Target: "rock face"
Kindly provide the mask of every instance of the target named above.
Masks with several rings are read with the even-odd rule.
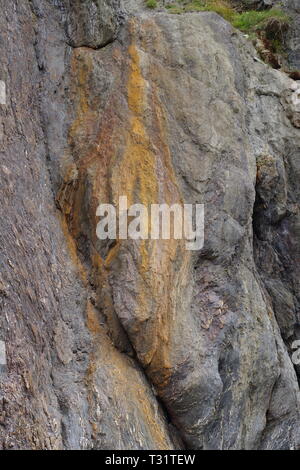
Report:
[[[74,47],[86,46],[97,49],[111,42],[116,38],[120,23],[120,0],[114,0],[110,1],[104,0],[69,0],[69,2],[66,0],[65,4],[66,12],[66,31],[70,44]]]
[[[1,105],[1,218],[0,339],[7,363],[0,371],[0,444],[2,448],[95,449],[300,449],[299,386],[296,369],[291,359],[293,341],[300,338],[299,317],[300,287],[299,283],[300,225],[299,205],[300,147],[298,84],[283,73],[257,61],[255,50],[245,38],[214,12],[177,15],[144,11],[140,2],[17,1],[3,2],[0,22],[2,70],[0,78],[7,86],[7,105]],[[119,195],[126,195],[129,203],[203,203],[205,207],[205,243],[202,251],[187,251],[183,240],[119,240],[114,245],[98,240],[96,233],[98,203],[117,203]]]
[[[293,19],[292,23],[287,36],[286,41],[286,47],[288,56],[288,60],[291,67],[295,69],[300,70],[300,3],[296,0],[285,0],[284,4],[287,10]]]
[[[289,27],[287,32],[283,31],[281,40],[284,44],[284,53],[281,59],[284,65],[287,69],[300,71],[300,5],[299,0],[231,0],[232,4],[240,9],[245,10],[251,9],[264,10],[272,8],[278,9],[283,9],[290,17]],[[300,72],[297,76],[299,81]]]
[[[173,448],[172,434],[150,385],[137,361],[114,347],[101,312],[94,305],[95,289],[87,275],[87,269],[78,256],[75,242],[71,237],[64,218],[55,206],[55,189],[64,165],[64,148],[69,125],[65,106],[68,102],[69,71],[73,51],[66,43],[63,28],[66,10],[63,5],[57,6],[57,2],[21,2],[1,2],[1,57],[3,66],[1,79],[7,84],[7,106],[1,108],[1,270],[0,289],[1,311],[1,339],[6,347],[7,364],[6,373],[1,372],[0,427],[0,448],[61,449],[88,449],[95,448],[108,449]]]
[[[261,10],[266,9],[271,7],[275,5],[276,0],[233,0],[231,4],[248,9],[257,9]]]

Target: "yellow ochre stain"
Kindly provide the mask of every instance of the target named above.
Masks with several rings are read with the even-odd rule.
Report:
[[[165,197],[166,202],[171,202],[173,198],[180,199],[174,173],[172,168],[170,152],[165,142],[166,134],[163,130],[163,115],[155,92],[153,97],[153,90],[149,90],[141,71],[139,54],[135,44],[131,44],[128,51],[130,60],[130,67],[127,88],[128,104],[131,115],[130,122],[130,129],[127,136],[126,147],[121,162],[117,163],[113,170],[111,183],[116,199],[123,194],[127,196],[129,205],[138,202],[149,208],[151,204],[158,203],[159,193]],[[142,280],[139,286],[137,303],[138,307],[137,318],[141,321],[151,315],[150,322],[145,340],[148,346],[140,356],[145,366],[150,364],[154,360],[154,369],[164,369],[164,383],[171,368],[168,351],[169,347],[169,302],[167,298],[171,289],[171,284],[160,301],[160,307],[158,311],[151,311],[152,298],[157,296],[156,287],[157,283],[156,276],[157,260],[149,252],[154,249],[154,255],[157,250],[151,241],[141,240],[139,245],[140,259],[137,267]],[[164,270],[173,269],[170,265],[170,256],[174,257],[178,241],[171,240],[168,249],[160,251],[158,258],[162,257],[163,263],[158,267]],[[150,136],[145,121],[148,106],[157,120],[154,134]],[[165,174],[163,180],[158,173],[158,167],[163,167]],[[118,247],[113,248],[112,258],[117,252]],[[143,342],[144,334],[140,330],[141,340]],[[159,151],[155,152],[154,141]],[[150,105],[148,100],[150,94]]]
[[[104,192],[102,188],[106,176],[102,159],[104,158],[109,169],[109,145],[100,139],[94,151],[89,138],[89,127],[95,116],[89,105],[89,93],[87,84],[92,64],[90,57],[81,57],[75,50],[75,59],[73,65],[77,80],[74,90],[77,95],[76,117],[69,131],[70,142],[76,147],[79,158],[77,163],[78,171],[76,185],[68,188],[74,177],[66,176],[66,184],[62,189],[59,199],[62,203],[65,214],[61,216],[62,226],[71,258],[76,266],[83,282],[87,283],[89,274],[80,260],[75,239],[80,235],[83,205],[85,195],[86,179],[93,172],[91,179],[93,190],[92,197],[96,200],[100,199],[99,189]],[[119,168],[114,190],[118,190],[120,195],[127,194],[129,203],[141,202],[147,205],[157,201],[158,184],[156,174],[156,156],[151,147],[151,141],[147,134],[143,119],[146,100],[146,85],[140,71],[137,51],[133,46],[130,50],[131,64],[128,91],[129,108],[131,112],[130,133],[127,138],[126,150]],[[90,361],[86,377],[87,381],[93,431],[95,435],[100,431],[100,423],[93,419],[94,399],[96,392],[96,375],[99,368],[108,367],[111,373],[117,397],[128,395],[128,402],[134,403],[134,408],[142,414],[151,431],[152,437],[158,449],[168,449],[170,444],[167,440],[161,420],[157,418],[157,412],[141,382],[138,372],[130,366],[128,358],[118,352],[109,339],[105,328],[100,325],[97,311],[89,300],[87,306],[87,324],[93,339],[93,351],[90,356]],[[106,269],[117,254],[121,242],[119,241],[110,251],[105,263],[97,252],[90,255],[99,287],[107,279]],[[149,255],[146,247],[142,242],[141,247],[142,256],[141,271],[146,272],[149,268]],[[149,312],[149,306],[142,300],[144,295],[141,290],[140,306]],[[86,137],[86,146],[79,145]],[[113,130],[113,117],[109,124]],[[109,133],[110,129],[108,125],[106,128]],[[74,186],[75,194],[72,193]]]
[[[87,122],[87,119],[91,112],[88,100],[87,82],[88,76],[92,67],[92,63],[91,59],[88,54],[84,57],[84,63],[81,58],[81,51],[75,51],[71,62],[72,72],[74,77],[76,77],[77,81],[76,85],[77,101],[76,117],[71,126],[69,132],[69,136],[72,140],[79,132],[82,132],[82,128],[84,128]]]
[[[129,206],[136,202],[146,205],[157,202],[157,197],[158,187],[156,173],[156,156],[151,147],[151,142],[147,132],[143,121],[147,103],[147,86],[141,72],[138,53],[135,46],[131,45],[129,48],[129,56],[131,60],[127,91],[128,97],[128,105],[131,113],[130,122],[130,130],[127,137],[126,148],[121,161],[116,167],[112,177],[112,188],[117,189],[116,200],[119,196],[127,195]],[[138,194],[136,192],[138,185]],[[136,200],[133,199],[136,195]]]
[[[104,112],[98,135],[91,141],[96,112],[91,109],[91,100],[88,85],[89,76],[94,66],[89,52],[81,55],[75,51],[73,64],[76,84],[77,98],[76,117],[70,129],[70,138],[76,149],[79,156],[78,167],[78,182],[74,199],[71,224],[65,227],[73,258],[80,269],[76,245],[70,234],[76,239],[81,233],[83,202],[88,182],[92,188],[89,198],[89,212],[94,215],[98,202],[117,202],[119,196],[127,195],[129,206],[135,203],[141,203],[148,207],[154,203],[164,202],[169,204],[182,202],[173,167],[167,139],[166,120],[154,79],[149,85],[143,76],[140,55],[134,40],[128,50],[129,65],[128,67],[127,94],[129,113],[129,121],[123,129],[115,111],[113,98]],[[172,370],[170,356],[172,320],[174,315],[175,306],[171,296],[178,273],[175,269],[173,262],[178,256],[182,259],[179,270],[184,270],[187,257],[182,251],[182,242],[177,240],[162,241],[140,240],[139,245],[139,256],[137,267],[139,273],[136,311],[132,313],[136,320],[137,328],[136,343],[131,339],[143,364],[147,368],[149,375],[158,387],[166,385]],[[106,282],[109,270],[116,269],[112,263],[117,256],[123,242],[118,239],[116,244],[109,252],[107,257],[104,261],[99,254],[92,255],[91,259],[98,286]],[[124,142],[123,155],[116,152],[118,142]],[[155,76],[155,65],[149,64],[151,76]],[[90,219],[94,218],[96,223],[96,217],[91,214]],[[124,140],[118,139],[121,134]]]
[[[96,310],[88,300],[86,309],[87,319],[87,325],[94,339],[95,348],[91,355],[90,362],[86,377],[90,405],[93,407],[95,383],[94,377],[98,368],[103,367],[107,368],[110,372],[113,384],[114,396],[118,406],[118,400],[123,400],[125,395],[127,398],[126,403],[132,404],[132,410],[127,410],[135,414],[140,413],[151,431],[151,436],[158,449],[169,449],[170,445],[166,437],[166,433],[162,424],[162,420],[159,416],[159,411],[154,402],[152,402],[138,372],[132,365],[129,358],[115,349],[112,343],[108,338],[103,327],[99,323]],[[93,422],[93,430],[96,434],[102,429],[99,429],[99,423]],[[115,413],[118,414],[117,408]]]

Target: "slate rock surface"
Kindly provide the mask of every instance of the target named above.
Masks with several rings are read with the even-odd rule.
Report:
[[[1,1],[1,80],[7,84],[7,104],[0,106],[1,229],[0,338],[6,345],[6,370],[0,374],[0,447],[22,449],[300,449],[299,374],[291,359],[293,341],[300,338],[299,317],[300,286],[299,281],[300,225],[299,210],[300,146],[298,82],[260,62],[251,43],[217,14],[207,12],[178,15],[144,10],[143,2]],[[205,245],[199,252],[187,251],[183,240],[121,240],[112,245],[96,239],[96,210],[99,203],[116,203],[120,195],[126,195],[130,203],[203,203],[205,207]]]

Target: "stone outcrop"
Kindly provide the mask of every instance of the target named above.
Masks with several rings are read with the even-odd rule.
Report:
[[[120,0],[111,0],[113,1],[101,0],[94,1],[92,0],[65,0],[66,16],[66,31],[69,42],[73,47],[80,47],[84,46],[97,49],[102,47],[116,39],[120,24],[121,17],[120,4]]]
[[[276,0],[232,0],[232,3],[234,6],[241,7],[244,9],[254,9],[262,10],[270,8],[274,5]]]
[[[285,7],[292,18],[292,23],[287,35],[286,41],[286,49],[288,56],[288,60],[290,67],[295,69],[300,70],[300,3],[296,0],[287,0],[283,2]]]
[[[300,448],[299,386],[296,368],[291,359],[293,341],[299,338],[299,242],[299,169],[300,147],[298,83],[259,61],[252,44],[217,14],[207,12],[178,15],[144,10],[142,2],[2,1],[1,34],[2,75],[7,87],[7,105],[0,106],[1,214],[0,341],[4,342],[7,365],[0,369],[0,444],[2,448],[95,449],[296,449]],[[183,240],[119,240],[115,243],[100,242],[96,235],[98,203],[117,203],[119,195],[126,195],[130,203],[205,203],[205,245],[200,252],[187,251]]]
[[[285,68],[291,70],[300,71],[300,8],[300,4],[298,0],[231,0],[232,4],[241,10],[264,10],[272,8],[278,9],[282,9],[289,15],[290,19],[288,30],[282,32],[280,40],[283,44],[284,53],[281,59]],[[300,72],[297,79],[300,80]]]

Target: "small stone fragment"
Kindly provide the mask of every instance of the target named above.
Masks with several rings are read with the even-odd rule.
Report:
[[[6,371],[6,363],[7,365],[6,358],[6,346],[4,342],[5,341],[0,341],[0,373]]]

